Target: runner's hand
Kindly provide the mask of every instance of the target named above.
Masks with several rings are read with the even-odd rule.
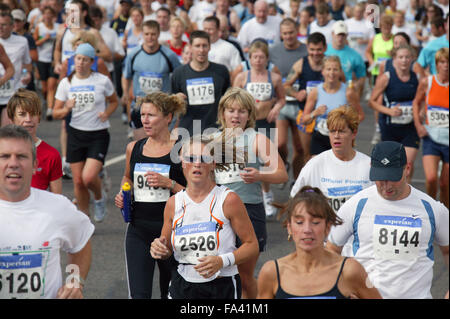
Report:
[[[217,256],[207,256],[205,257],[199,258],[200,263],[195,266],[194,265],[194,269],[203,277],[208,278],[212,276],[218,272],[223,266],[223,262],[221,257]]]
[[[167,248],[166,243],[166,238],[162,237],[154,239],[154,240],[151,245],[150,251],[151,255],[154,259],[165,259],[169,257],[171,253],[169,249]]]

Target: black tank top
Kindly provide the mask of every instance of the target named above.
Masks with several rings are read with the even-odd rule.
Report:
[[[298,77],[299,83],[299,91],[302,90],[306,90],[308,81],[323,81],[322,71],[314,71],[310,66],[308,57],[307,56],[303,58],[302,74]],[[306,98],[303,102],[299,102],[299,106],[301,110],[304,110],[305,102],[306,104]]]
[[[386,107],[390,107],[392,102],[411,102],[414,100],[417,89],[419,83],[416,75],[412,70],[410,73],[410,77],[408,81],[404,82],[398,77],[397,73],[393,67],[388,66],[389,68],[389,81],[384,93],[383,99],[383,103]],[[380,112],[379,117],[381,121],[385,121],[389,125],[397,127],[402,127],[409,126],[414,128],[415,127],[413,122],[405,125],[403,124],[391,124],[391,117],[385,114]]]
[[[173,163],[170,157],[171,152],[161,157],[148,157],[143,155],[143,148],[148,138],[144,138],[138,141],[137,141],[133,148],[130,160],[130,175],[128,176],[133,182],[134,178],[134,172],[136,163],[144,163],[163,164],[170,165],[169,178],[181,185],[186,186],[186,181],[182,171],[182,167],[181,163]],[[160,227],[163,224],[164,210],[166,202],[133,202],[132,224],[136,226],[140,225],[145,226],[154,225],[156,222]]]
[[[327,292],[321,294],[306,296],[297,296],[286,293],[281,287],[280,280],[279,268],[277,260],[275,260],[276,269],[277,273],[278,287],[275,297],[275,299],[349,299],[343,295],[339,290],[337,286],[345,263],[348,257],[345,257],[342,263],[335,285]]]

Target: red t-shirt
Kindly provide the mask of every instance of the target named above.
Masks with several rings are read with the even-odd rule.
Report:
[[[32,177],[31,186],[39,189],[46,190],[48,189],[50,182],[54,181],[62,177],[62,164],[59,152],[53,147],[41,140],[40,144],[37,147],[37,168],[35,173]]]

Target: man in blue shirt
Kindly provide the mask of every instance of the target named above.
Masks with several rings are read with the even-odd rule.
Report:
[[[345,75],[346,81],[353,80],[357,92],[362,92],[366,74],[366,67],[363,59],[358,52],[351,48],[347,44],[347,36],[348,32],[347,27],[344,21],[338,21],[334,23],[332,30],[332,45],[328,47],[325,53],[326,56],[338,56],[340,59],[342,68]]]
[[[144,42],[141,46],[134,48],[126,58],[124,67],[122,80],[123,94],[122,99],[123,103],[130,107],[135,105],[135,99],[157,91],[162,91],[167,93],[171,92],[170,74],[181,64],[175,53],[168,48],[160,45],[158,41],[160,31],[158,22],[152,20],[144,22],[143,29],[143,38]],[[133,108],[131,115],[131,126],[136,130],[141,129],[133,135],[136,140],[145,136],[140,119],[140,110]],[[132,87],[132,94],[129,93]]]
[[[449,47],[449,14],[447,14],[445,25],[445,34],[434,40],[429,43],[426,47],[422,49],[416,63],[414,65],[414,71],[420,75],[420,77],[426,76],[426,71],[428,68],[428,73],[432,75],[436,74],[435,57],[436,52],[440,49],[444,47]]]

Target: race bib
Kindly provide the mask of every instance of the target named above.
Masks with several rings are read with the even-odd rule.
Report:
[[[322,83],[322,81],[307,81],[306,86],[306,90],[307,94],[309,94],[313,88],[317,87],[318,85]]]
[[[134,170],[133,182],[134,190],[134,200],[137,202],[164,202],[168,200],[170,196],[170,190],[166,188],[160,187],[150,187],[147,182],[145,175],[148,171],[159,173],[159,174],[168,178],[169,177],[170,167],[171,166],[163,164],[143,163],[136,163]]]
[[[178,262],[188,264],[197,264],[199,263],[198,259],[202,257],[219,255],[218,254],[217,233],[219,224],[210,221],[210,222],[197,223],[176,228],[174,233],[173,244],[174,250],[177,251],[179,257]]]
[[[40,252],[36,254],[17,254],[0,256],[0,299],[40,299],[44,294],[44,285],[43,256]]]
[[[206,78],[188,79],[186,84],[187,88],[188,98],[190,105],[200,105],[213,104],[215,100],[214,95],[214,87],[213,80],[210,76]]]
[[[436,106],[431,106],[429,105],[427,109],[427,113],[428,125],[436,127],[449,127],[449,109],[444,108]]]
[[[0,86],[0,98],[10,97],[15,93],[14,82],[14,78],[12,78],[10,79]]]
[[[393,216],[375,215],[373,233],[373,246],[375,258],[385,260],[413,260],[419,256],[419,241],[422,225],[422,220],[419,218]]]
[[[394,124],[410,124],[413,120],[412,100],[407,102],[401,102],[399,103],[395,102],[391,103],[391,108],[397,106],[402,111],[402,115],[393,117],[391,117],[391,123]]]
[[[328,188],[327,193],[328,191],[328,198],[330,206],[332,207],[335,212],[339,212],[338,211],[343,204],[354,195],[363,189],[361,185],[353,185],[355,186],[350,186],[338,187]]]
[[[71,57],[75,54],[75,51],[68,50],[64,50],[62,54],[62,60],[61,60],[62,62]]]
[[[75,99],[75,105],[71,112],[78,113],[92,111],[95,107],[95,87],[92,85],[85,85],[83,86],[72,86],[69,91],[69,99]]]
[[[327,117],[325,116],[326,117],[320,116],[322,117],[318,117],[316,121],[316,127],[315,127],[317,131],[321,133],[322,135],[327,136],[329,135],[329,131],[327,125]]]
[[[235,163],[233,163],[223,168],[216,168],[215,171],[215,177],[216,183],[222,185],[230,183],[240,182],[244,182],[243,181],[241,177],[240,174],[243,170],[245,166],[243,163],[239,164]]]
[[[353,44],[357,44],[357,41],[364,38],[364,33],[360,32],[349,32],[348,35],[348,40]]]
[[[163,78],[162,74],[153,72],[141,72],[139,78],[139,83],[141,91],[147,94],[150,94],[154,92],[161,91],[163,86]]]
[[[271,99],[272,97],[272,84],[267,82],[250,82],[246,84],[246,90],[252,95],[255,100],[263,101],[267,101]]]

